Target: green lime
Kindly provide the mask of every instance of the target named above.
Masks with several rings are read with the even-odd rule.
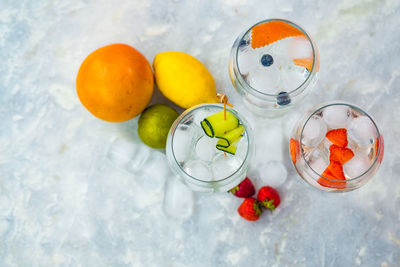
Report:
[[[153,148],[165,148],[168,133],[171,126],[179,114],[172,108],[166,105],[162,104],[155,104],[145,109],[142,113],[139,119],[138,124],[138,133],[141,140],[147,145]]]

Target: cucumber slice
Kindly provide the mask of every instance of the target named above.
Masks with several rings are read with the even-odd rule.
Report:
[[[224,118],[224,112],[222,109],[221,111],[214,114],[206,118],[201,122],[201,126],[203,129],[206,135],[210,137],[218,136],[222,136],[231,130],[236,129],[239,125],[239,121],[232,113],[227,110],[226,115],[226,121]]]
[[[237,140],[241,136],[244,131],[245,130],[243,125],[239,125],[238,127],[228,132],[224,135],[220,137],[218,136],[215,137],[219,138],[219,139],[217,143],[220,147],[229,147],[231,143],[232,143]]]
[[[230,154],[235,155],[237,149],[237,145],[239,142],[242,136],[239,136],[239,138],[233,142],[227,147],[219,146],[217,143],[216,147],[218,150],[229,153]]]
[[[208,125],[207,121],[203,120],[202,122],[201,120],[201,126],[206,135],[210,137],[213,137],[213,134],[211,126]]]

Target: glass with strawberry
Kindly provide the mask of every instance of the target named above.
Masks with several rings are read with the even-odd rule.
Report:
[[[350,191],[358,188],[365,184],[377,171],[383,159],[384,149],[383,136],[372,117],[360,108],[352,104],[339,102],[332,102],[323,105],[306,113],[298,122],[293,130],[289,143],[290,155],[293,163],[298,173],[306,182],[319,189],[324,191],[335,192]]]
[[[319,69],[319,55],[317,47],[314,42],[306,31],[291,21],[280,19],[268,19],[255,24],[239,36],[234,43],[231,52],[229,67],[229,72],[232,83],[237,91],[241,94],[244,104],[253,112],[261,116],[273,117],[284,113],[309,92],[315,83]]]

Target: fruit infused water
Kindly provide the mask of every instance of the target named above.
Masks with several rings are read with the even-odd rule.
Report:
[[[167,146],[166,151],[169,162],[172,168],[179,177],[194,190],[199,191],[227,191],[241,182],[245,177],[251,152],[250,130],[247,126],[247,122],[235,111],[228,107],[225,114],[223,104],[206,104],[197,106],[186,111],[176,120],[170,130],[167,141]]]
[[[331,103],[323,106],[310,114],[309,112],[296,126],[289,143],[291,158],[295,166],[297,171],[303,179],[315,187],[325,191],[348,191],[356,189],[366,183],[378,169],[383,157],[383,138],[372,118],[358,107],[349,104],[341,103]]]
[[[318,71],[319,65],[318,53],[316,47],[308,35],[298,26],[291,22],[284,20],[275,19],[263,21],[253,26],[240,38],[235,42],[232,51],[230,69],[230,74],[234,85],[237,90],[245,96],[245,100],[252,104],[253,108],[259,108],[261,113],[265,114],[265,110],[283,109],[289,106],[300,95],[313,79]]]

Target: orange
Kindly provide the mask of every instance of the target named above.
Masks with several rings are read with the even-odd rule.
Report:
[[[77,94],[84,107],[95,116],[106,121],[115,122],[122,122],[133,118],[139,114],[146,108],[150,101],[153,93],[154,81],[151,66],[144,56],[137,49],[125,44],[112,44],[100,48],[91,53],[82,63],[79,70],[76,81]]]

